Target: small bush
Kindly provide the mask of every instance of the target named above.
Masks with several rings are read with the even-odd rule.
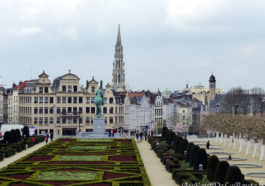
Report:
[[[196,155],[197,151],[201,148],[197,145],[194,145],[192,148],[190,158],[190,162],[189,160],[190,164],[191,167],[195,165],[194,164],[196,157]]]
[[[244,179],[240,170],[237,166],[232,166],[228,168],[226,172],[225,179],[225,183],[233,184],[238,183],[242,184],[244,181]]]
[[[165,138],[167,134],[168,130],[168,128],[167,127],[163,127],[162,130],[162,137]]]
[[[215,172],[217,165],[219,161],[218,157],[214,155],[212,156],[208,159],[207,174],[207,179],[211,182],[215,181],[214,180]]]
[[[188,142],[186,139],[184,139],[180,141],[179,146],[178,153],[183,154],[184,154],[185,149],[186,150]]]
[[[194,169],[197,170],[199,169],[199,164],[202,164],[203,165],[203,169],[206,170],[207,168],[207,154],[205,149],[200,149],[198,150],[197,151],[195,157],[194,165]]]
[[[200,179],[198,179],[193,175],[189,173],[185,173],[184,171],[184,173],[180,173],[176,175],[174,179],[176,183],[181,185],[184,184],[194,184],[200,181],[198,180]]]
[[[177,154],[178,152],[179,144],[182,139],[183,138],[177,135],[175,135],[173,142],[173,149]]]
[[[5,158],[7,158],[15,154],[16,154],[16,150],[12,148],[8,147],[4,147],[6,148],[2,148],[0,151],[0,154],[4,154]]]
[[[10,138],[11,134],[8,130],[7,132],[5,132],[3,141],[6,143],[10,143],[11,142]]]
[[[29,137],[29,130],[28,126],[24,126],[22,130],[22,135],[26,137]]]
[[[188,162],[190,161],[190,157],[192,149],[192,148],[194,145],[194,143],[188,143],[187,148],[187,152],[185,161]]]
[[[220,183],[220,184],[224,184],[225,182],[225,175],[227,170],[230,166],[228,162],[226,161],[220,161],[217,165],[215,173],[215,176],[214,181]]]
[[[246,185],[259,186],[259,183],[253,180],[245,180],[244,183]]]

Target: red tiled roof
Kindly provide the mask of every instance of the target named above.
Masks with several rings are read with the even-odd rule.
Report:
[[[28,81],[24,81],[22,84],[18,85],[17,84],[14,88],[14,90],[19,90],[23,89],[26,85]]]

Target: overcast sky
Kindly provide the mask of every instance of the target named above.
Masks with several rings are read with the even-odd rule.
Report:
[[[209,76],[213,72],[217,80],[217,87],[226,91],[235,86],[246,88],[258,87],[265,88],[265,19],[265,0],[149,0],[0,0],[0,84],[4,84],[9,87],[15,82],[31,79],[36,79],[43,70],[49,75],[51,80],[68,72],[68,68],[81,79],[80,83],[84,84],[94,76],[96,80],[103,80],[104,84],[112,81],[112,69],[118,24],[121,24],[121,36],[124,49],[124,55],[126,82],[130,89],[136,90],[149,89],[153,91],[166,89],[175,90],[184,88],[187,82],[190,87],[200,83],[208,87]]]

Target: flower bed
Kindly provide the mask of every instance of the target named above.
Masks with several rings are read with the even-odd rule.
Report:
[[[27,185],[77,185],[106,186],[121,186],[130,185],[134,186],[147,185],[151,185],[146,173],[140,156],[134,140],[112,139],[88,139],[82,140],[81,139],[70,139],[59,139],[30,154],[11,164],[6,168],[2,169],[0,172],[1,179],[0,184],[5,185],[17,185],[22,186]]]

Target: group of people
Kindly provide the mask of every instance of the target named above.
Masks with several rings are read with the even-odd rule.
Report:
[[[138,142],[142,142],[144,136],[144,140],[147,140],[147,133],[145,132],[143,133],[142,131],[138,132],[140,131],[136,131],[136,141]]]
[[[49,138],[49,136],[52,143],[53,139],[53,133],[51,131],[50,135],[47,133],[46,134],[45,139],[46,145],[48,142]]]

